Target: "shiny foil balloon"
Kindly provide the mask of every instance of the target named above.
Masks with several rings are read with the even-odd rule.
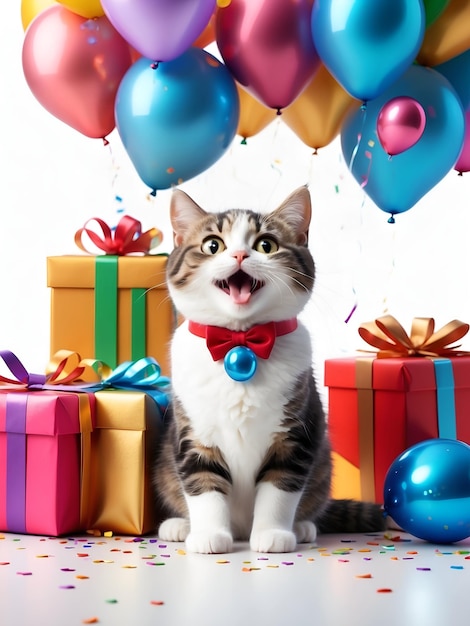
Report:
[[[239,117],[239,105],[237,89],[234,80],[225,66],[210,54],[200,48],[191,48],[175,60],[161,63],[154,70],[150,59],[141,58],[128,70],[119,87],[115,105],[116,125],[124,146],[140,177],[153,191],[169,188],[193,177],[207,169],[224,154],[235,136]]]
[[[40,13],[44,10],[49,7],[57,4],[54,0],[21,0],[21,18],[24,31],[33,19]]]
[[[462,148],[464,135],[464,114],[460,100],[449,82],[438,71],[413,64],[396,82],[379,97],[367,103],[365,110],[358,106],[355,111],[347,116],[341,130],[341,143],[343,155],[351,173],[364,191],[380,209],[392,215],[389,221],[394,221],[393,215],[409,210],[452,169]],[[420,140],[409,149],[391,158],[382,147],[377,136],[377,117],[384,104],[394,98],[407,96],[419,102],[426,113],[426,124]]]
[[[32,21],[25,34],[22,53],[23,71],[29,87],[36,98],[51,114],[88,137],[103,138],[115,128],[114,110],[115,97],[120,82],[132,62],[129,46],[104,16],[90,21],[58,5],[46,9]]]
[[[421,0],[323,0],[318,0],[313,6],[311,21],[314,42],[322,61],[335,78],[352,96],[365,101],[378,97],[382,93],[413,63],[422,43],[425,27],[425,12]]]
[[[288,106],[301,93],[318,69],[320,62],[313,43],[310,27],[311,0],[297,0],[293,2],[282,0],[232,0],[219,7],[216,16],[216,39],[218,47],[226,65],[236,80],[248,91],[268,107],[279,110]]]
[[[470,108],[465,115],[465,129],[464,142],[462,150],[457,161],[454,166],[455,170],[462,174],[465,172],[470,172]]]
[[[119,33],[127,40],[132,47],[144,56],[155,61],[167,61],[175,59],[191,46],[196,39],[203,33],[215,9],[216,0],[102,0],[102,5],[106,15]]]
[[[379,112],[377,120],[377,133],[382,146],[387,154],[392,155],[400,154],[414,145],[421,137],[424,131],[426,120],[426,116],[423,108],[419,102],[414,99],[407,96],[403,96],[394,98],[385,103]]]
[[[417,59],[419,63],[423,65],[434,66],[445,62],[462,53],[470,48],[470,3],[466,0],[451,0],[443,11],[438,17],[427,29]]]
[[[470,446],[460,441],[447,439],[431,439],[419,443],[405,451],[393,462],[386,475],[384,486],[384,507],[387,514],[406,531],[417,537],[433,543],[451,543],[470,537]]]

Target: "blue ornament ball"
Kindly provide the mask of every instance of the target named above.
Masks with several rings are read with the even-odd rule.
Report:
[[[252,378],[256,371],[257,365],[257,357],[251,349],[244,346],[237,346],[228,351],[224,359],[224,368],[229,377],[238,382],[244,382]]]
[[[470,537],[470,446],[460,441],[440,438],[423,441],[409,448],[394,460],[386,475],[384,485],[384,507],[387,514],[406,531],[419,538],[434,543],[448,544]]]

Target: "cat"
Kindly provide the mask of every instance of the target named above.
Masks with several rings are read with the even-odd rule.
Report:
[[[307,245],[312,203],[307,186],[295,190],[273,213],[261,214],[251,210],[232,209],[217,213],[206,212],[181,189],[172,192],[170,211],[175,246],[167,261],[167,283],[175,308],[186,319],[176,330],[171,342],[172,404],[155,462],[153,481],[164,516],[157,535],[163,541],[185,541],[187,550],[199,553],[229,553],[235,540],[249,540],[251,550],[259,552],[292,552],[298,543],[315,541],[317,532],[369,532],[384,529],[384,517],[379,505],[345,500],[330,500],[331,456],[326,419],[312,370],[312,348],[308,330],[297,318],[311,296],[315,274],[314,262]],[[216,346],[217,354],[212,355],[214,327],[234,331],[233,345],[242,344],[244,348],[234,348],[228,362],[223,357],[226,346]],[[255,347],[246,348],[251,333],[266,324],[275,332],[274,344],[261,356],[255,355],[256,342],[264,345],[265,338],[252,338]]]

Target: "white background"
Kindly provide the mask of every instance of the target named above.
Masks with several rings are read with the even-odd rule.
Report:
[[[310,246],[318,266],[317,290],[303,317],[311,328],[315,349],[318,379],[322,379],[322,360],[327,357],[342,356],[364,346],[357,333],[357,325],[388,312],[398,318],[408,331],[413,316],[435,317],[437,327],[455,318],[470,322],[469,270],[470,262],[470,173],[461,177],[453,170],[411,210],[398,216],[395,226],[387,223],[388,215],[376,208],[354,180],[342,158],[338,139],[316,155],[279,119],[243,146],[238,135],[226,155],[215,166],[181,186],[208,210],[238,206],[265,210],[276,207],[295,187],[309,183],[313,206]],[[49,357],[49,293],[46,283],[46,256],[79,253],[74,244],[74,233],[88,218],[99,216],[115,226],[121,209],[141,221],[145,229],[155,225],[167,234],[161,251],[171,251],[171,236],[168,226],[169,191],[161,191],[153,199],[136,173],[121,144],[116,130],[109,136],[110,145],[85,137],[52,116],[34,99],[23,77],[21,51],[24,37],[19,2],[5,2],[2,10],[0,114],[1,129],[0,244],[1,297],[0,302],[0,348],[13,350],[30,371],[42,372]],[[346,325],[345,320],[356,304],[357,309]],[[420,176],[420,162],[416,162],[416,176]]]

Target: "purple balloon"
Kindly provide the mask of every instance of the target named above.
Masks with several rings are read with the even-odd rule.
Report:
[[[215,9],[216,0],[101,0],[102,7],[108,18],[115,28],[130,45],[145,57],[157,62],[173,60],[187,50],[202,32],[207,25]]]

